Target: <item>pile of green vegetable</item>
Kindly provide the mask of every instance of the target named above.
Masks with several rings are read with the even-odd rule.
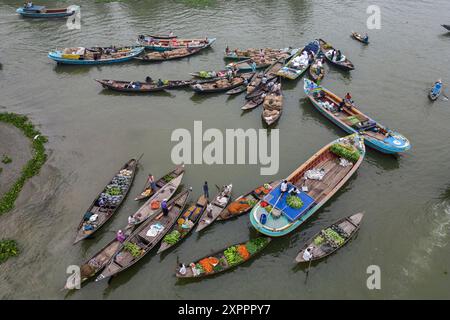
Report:
[[[17,242],[13,240],[1,240],[0,243],[0,263],[1,263],[5,262],[8,258],[16,256],[19,254],[19,248],[18,250]]]
[[[338,247],[342,246],[345,241],[346,240],[335,231],[330,228],[328,228],[323,231],[323,236],[324,236],[337,247]]]
[[[346,159],[354,163],[358,161],[360,156],[360,153],[353,146],[341,144],[342,143],[335,143],[330,147],[330,151],[337,155],[338,156]]]
[[[166,183],[170,182],[173,178],[172,174],[168,174],[166,175],[162,178]]]
[[[313,243],[317,246],[319,246],[323,244],[325,240],[325,238],[323,236],[319,235],[314,239]]]
[[[237,246],[232,246],[230,247],[224,251],[224,254],[227,261],[228,265],[232,266],[241,263],[243,260],[243,258],[242,258],[237,250]]]
[[[115,196],[123,194],[122,193],[122,191],[120,187],[116,185],[108,185],[106,188],[105,193],[111,196]]]
[[[265,237],[260,237],[258,238],[252,239],[247,242],[246,245],[245,245],[249,253],[252,255],[259,251],[264,247],[266,246],[269,241],[269,239]]]
[[[131,255],[136,258],[140,256],[141,254],[141,250],[139,246],[134,243],[128,242],[127,241],[124,245],[124,249],[129,252],[130,252]]]
[[[271,213],[271,212],[273,208],[271,205],[267,205],[267,206],[263,208],[268,212],[266,213]]]
[[[291,207],[295,209],[298,209],[302,207],[303,206],[303,202],[302,201],[298,196],[294,195],[289,195],[286,199],[286,203]]]
[[[0,200],[0,214],[4,213],[10,210],[14,207],[14,203],[27,179],[29,179],[38,173],[47,158],[45,151],[44,145],[47,141],[46,137],[42,136],[39,131],[35,129],[34,125],[29,121],[28,117],[12,113],[0,113],[0,121],[11,124],[20,129],[24,134],[27,137],[31,140],[33,151],[33,158],[29,160],[22,170],[22,173],[20,177],[11,188]]]
[[[167,243],[168,244],[172,245],[178,242],[180,238],[181,234],[178,230],[174,230],[168,234],[163,238],[163,242]]]

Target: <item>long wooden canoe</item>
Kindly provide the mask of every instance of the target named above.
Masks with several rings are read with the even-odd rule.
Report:
[[[281,116],[283,108],[283,96],[281,87],[281,83],[277,83],[274,85],[280,86],[279,89],[274,91],[272,89],[264,98],[263,105],[263,109],[261,115],[266,124],[270,126],[271,125],[278,121]]]
[[[362,112],[354,103],[345,105],[341,109],[340,105],[344,100],[323,87],[316,84],[308,79],[304,79],[304,90],[308,98],[317,110],[328,119],[348,133],[358,133],[364,137],[364,140],[367,145],[381,152],[389,154],[394,154],[409,150],[411,147],[409,140],[399,133],[391,130],[383,126]]]
[[[446,30],[450,31],[450,25],[444,24],[440,25],[446,29]]]
[[[181,270],[180,266],[177,266],[176,271],[176,278],[202,278],[218,274],[234,268],[248,261],[253,258],[265,248],[271,242],[271,238],[265,237],[260,237],[258,238],[252,239],[246,242],[230,246],[217,252],[196,261],[188,265],[184,273]],[[234,258],[229,258],[232,254]]]
[[[428,97],[429,95],[430,100],[434,101],[438,99],[442,92],[442,82],[439,80],[435,82],[432,88],[431,88]],[[439,87],[436,86],[439,84]]]
[[[129,268],[140,260],[155,247],[177,221],[183,211],[189,197],[190,191],[186,189],[168,203],[168,213],[166,217],[160,210],[158,215],[146,221],[140,226],[128,237],[119,251],[104,269],[100,275],[95,279],[98,281],[112,276]]]
[[[254,207],[249,215],[250,221],[257,231],[265,235],[273,237],[280,237],[288,234],[297,228],[323,206],[345,184],[361,165],[365,155],[364,137],[354,134],[333,141],[322,148],[286,178],[289,191],[295,187],[299,191],[292,194],[281,191],[281,185],[276,186],[263,200]]]
[[[352,32],[351,35],[351,37],[360,42],[361,42],[365,44],[369,44],[369,43],[368,39],[367,42],[362,35],[356,32]]]
[[[356,233],[359,229],[364,215],[363,213],[359,213],[343,218],[322,230],[310,239],[306,243],[298,254],[295,260],[298,263],[313,261],[325,258],[345,245]],[[309,260],[305,260],[303,256],[307,248],[311,249],[312,258]]]
[[[294,49],[290,48],[279,49],[267,48],[249,48],[247,49],[238,49],[225,51],[224,58],[227,59],[239,60],[243,60],[258,56],[261,54],[261,49],[264,56],[271,59],[277,59],[281,57],[287,57],[285,56],[291,54]]]
[[[283,57],[275,61],[268,67],[262,72],[257,73],[251,80],[248,85],[247,88],[247,93],[246,97],[249,97],[250,94],[261,86],[263,85],[262,82],[263,77],[264,77],[269,80],[275,78],[273,77],[277,77],[277,72],[282,68],[285,63],[286,59]]]
[[[333,50],[334,51],[338,52],[337,51],[332,45],[326,42],[322,39],[319,39],[320,44],[320,48],[327,60],[329,62],[333,65],[341,69],[346,70],[354,70],[355,68],[352,62],[346,57],[342,54],[342,58],[340,61],[336,61],[336,54],[333,59],[331,58]]]
[[[78,226],[74,244],[91,236],[103,226],[107,221],[113,217],[125,199],[133,183],[139,160],[131,159],[120,169],[98,195],[89,207],[85,212]]]
[[[155,34],[141,35],[137,37],[139,38],[146,37],[150,38],[161,39],[173,39],[178,38],[178,36],[173,34],[167,34],[157,33],[159,34]]]
[[[68,17],[74,15],[76,11],[70,7],[64,8],[46,8],[45,6],[41,6],[33,5],[29,7],[25,5],[25,6],[17,9],[16,12],[23,17],[30,18],[61,18]]]
[[[137,43],[141,46],[145,46],[145,49],[156,51],[165,51],[178,49],[183,48],[197,48],[204,47],[205,45],[209,46],[213,44],[216,40],[216,38],[191,39],[157,39],[149,37],[138,37]]]
[[[139,55],[144,51],[144,47],[94,47],[90,48],[80,47],[76,47],[72,48],[64,48],[66,49],[52,51],[48,53],[48,57],[60,64],[90,65],[107,64],[118,63],[128,61]]]
[[[320,45],[318,40],[314,40],[306,45],[303,49],[294,54],[291,58],[276,74],[280,76],[292,80],[296,79],[304,74],[320,51]],[[301,58],[304,55],[307,58],[303,62]]]
[[[212,202],[211,202],[203,213],[199,221],[195,232],[198,232],[204,229],[213,223],[227,206],[231,198],[232,188],[232,184],[227,186],[223,186]]]
[[[176,222],[161,242],[161,244],[157,252],[157,254],[161,253],[178,244],[184,240],[192,231],[199,220],[203,213],[206,208],[207,201],[206,197],[203,195],[198,198],[196,203],[185,210],[181,216],[181,217],[177,224]],[[172,239],[176,239],[176,241]]]
[[[114,256],[117,251],[122,247],[122,243],[114,238],[114,239],[107,244],[107,245],[97,252],[89,259],[82,264],[80,268],[80,272],[79,285],[80,285],[92,278],[108,264]],[[75,289],[78,284],[77,283],[78,273],[73,273],[67,278],[64,288],[70,290]]]
[[[218,216],[217,221],[228,220],[241,215],[248,213],[258,202],[262,200],[264,196],[268,194],[272,188],[280,183],[278,179],[277,181],[267,183],[258,187],[247,193],[238,197],[226,207],[224,211]]]
[[[245,73],[237,76],[232,77],[230,80],[226,78],[222,78],[217,80],[197,83],[194,85],[190,85],[191,89],[198,93],[212,93],[225,92],[238,87],[244,84],[246,80],[247,80],[253,76],[253,73]]]
[[[325,69],[323,65],[324,63],[324,56],[321,54],[319,54],[311,65],[309,69],[309,74],[312,80],[317,83],[321,82],[325,74]]]
[[[196,82],[195,81],[189,80],[166,80],[161,86],[155,81],[150,82],[130,81],[117,80],[103,79],[94,79],[103,86],[104,89],[107,89],[120,92],[133,93],[147,93],[186,87]]]
[[[169,182],[180,175],[184,170],[184,166],[176,166],[175,169],[174,169],[162,177],[158,179],[155,183],[156,185],[156,189],[155,191],[151,189],[151,185],[150,180],[148,178],[143,188],[143,190],[134,200],[139,201],[137,200],[142,200],[147,199],[163,187]]]
[[[188,48],[182,48],[166,51],[159,51],[151,52],[139,57],[134,58],[143,62],[161,62],[171,60],[184,58],[195,54],[209,47],[210,47],[210,43],[200,47],[191,48],[187,47]]]
[[[140,207],[131,217],[136,221],[133,223],[128,225],[126,229],[134,229],[138,225],[150,218],[154,216],[160,209],[160,204],[164,199],[169,200],[173,196],[180,185],[184,174],[184,169],[175,178],[166,184],[159,190]]]

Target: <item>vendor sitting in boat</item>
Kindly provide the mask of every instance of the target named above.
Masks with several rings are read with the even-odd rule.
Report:
[[[344,100],[343,100],[345,104],[347,107],[351,107],[353,104],[352,97],[348,91],[346,95],[345,94]]]
[[[283,180],[280,186],[280,190],[283,194],[284,193],[288,190],[288,185],[287,180]]]
[[[25,3],[24,4],[24,8],[29,8],[33,7],[33,3],[30,1]]]
[[[367,32],[363,38],[363,41],[367,43],[368,43],[369,39]]]

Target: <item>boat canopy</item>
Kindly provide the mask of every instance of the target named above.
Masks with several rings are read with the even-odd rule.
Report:
[[[315,200],[306,193],[302,191],[297,196],[302,200],[303,204],[301,208],[296,209],[289,206],[286,202],[288,196],[290,195],[286,191],[283,195],[281,192],[281,183],[263,199],[273,207],[281,211],[286,217],[290,222],[296,221],[299,217],[315,204]],[[288,187],[288,191],[295,186],[289,182]]]

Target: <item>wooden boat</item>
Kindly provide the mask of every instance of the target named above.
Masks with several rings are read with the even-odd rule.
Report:
[[[183,178],[184,172],[184,167],[179,165],[179,171],[174,175],[175,177],[169,182],[168,182],[163,186],[141,206],[132,216],[134,223],[129,223],[125,229],[134,229],[138,225],[150,218],[154,216],[160,209],[160,204],[164,199],[169,200],[173,196],[180,185]]]
[[[277,73],[277,75],[289,79],[293,80],[298,78],[307,70],[318,54],[320,50],[320,45],[318,40],[314,40],[306,45],[302,50],[300,50],[295,54],[292,57]]]
[[[217,217],[216,221],[227,220],[242,215],[249,212],[263,197],[269,193],[272,188],[280,183],[279,179],[278,181],[272,182],[267,183],[245,194],[240,196],[228,205],[222,213]]]
[[[241,108],[241,110],[245,110],[244,111],[253,109],[259,106],[263,103],[264,99],[264,97],[260,96],[256,97],[255,97],[247,101]]]
[[[254,89],[250,91],[252,92],[246,94],[245,98],[249,100],[254,99],[252,98],[258,97],[265,93],[266,94],[267,94],[269,90],[273,85],[279,81],[279,77],[277,76],[270,78],[266,77],[267,80],[265,85],[263,82],[261,77],[261,81],[253,81]]]
[[[383,126],[360,111],[356,105],[348,105],[341,108],[339,106],[344,100],[326,89],[305,78],[304,80],[304,90],[307,96],[315,108],[323,115],[335,124],[348,133],[358,133],[362,135],[366,144],[370,147],[387,154],[394,154],[406,151],[411,148],[410,142],[402,135]]]
[[[226,207],[231,199],[232,188],[232,184],[227,186],[223,186],[212,202],[211,202],[203,213],[198,223],[198,225],[195,231],[199,232],[207,227],[214,222]]]
[[[260,55],[262,49],[264,56],[270,59],[277,59],[288,54],[292,54],[291,52],[296,49],[288,48],[279,49],[267,48],[250,48],[246,49],[236,49],[232,51],[226,49],[224,57],[226,59],[243,60],[251,58]]]
[[[139,160],[131,159],[118,171],[102,191],[98,195],[84,214],[77,228],[77,232],[74,244],[91,236],[97,231],[115,214],[126,197],[134,180]]]
[[[196,78],[205,79],[216,79],[225,77],[228,71],[229,70],[222,70],[216,71],[212,70],[214,71],[202,71],[190,73],[190,75]]]
[[[157,216],[150,218],[135,230],[125,241],[122,246],[95,281],[99,281],[112,276],[127,269],[140,260],[155,247],[177,221],[183,211],[189,197],[190,190],[183,191],[172,200],[168,202],[168,215],[164,216],[160,210]]]
[[[192,263],[187,266],[184,274],[181,270],[180,266],[177,266],[176,271],[176,278],[201,278],[218,274],[236,267],[244,263],[253,258],[264,249],[265,249],[270,242],[272,238],[264,237],[258,237],[260,238],[250,239],[249,241],[230,246],[217,252],[207,256]],[[234,258],[230,258],[232,254]]]
[[[433,101],[437,100],[440,95],[441,95],[442,91],[442,82],[439,80],[435,82],[429,93],[429,98]]]
[[[16,12],[23,17],[32,18],[61,18],[68,17],[74,15],[76,11],[71,8],[72,7],[63,8],[49,9],[44,6],[40,6],[36,5],[28,6],[24,5],[23,7],[17,9]]]
[[[240,86],[230,90],[229,89],[226,93],[225,91],[225,94],[230,95],[235,95],[243,92],[246,91],[247,86],[245,83],[241,85]]]
[[[178,244],[184,240],[191,232],[194,228],[206,208],[207,202],[207,198],[203,195],[198,198],[196,203],[185,210],[181,216],[182,221],[178,220],[173,226],[162,240],[159,248],[156,254],[159,254]]]
[[[331,59],[332,53],[335,49],[332,45],[328,43],[321,39],[319,39],[320,44],[320,48],[323,53],[328,61],[329,62],[333,65],[344,70],[353,70],[355,69],[353,64],[348,58],[343,55],[341,61],[336,61],[336,59],[335,58]]]
[[[250,94],[260,86],[263,78],[265,76],[268,80],[272,79],[277,76],[277,72],[282,68],[285,63],[286,58],[280,58],[274,62],[262,72],[260,72],[253,77],[249,83],[247,87],[247,95],[249,95]]]
[[[364,39],[364,38],[365,37],[360,34],[356,32],[352,32],[351,34],[352,38],[354,38],[356,40],[365,44],[369,44],[369,41]]]
[[[309,240],[307,242],[294,260],[299,263],[314,261],[325,258],[345,245],[356,233],[359,230],[364,213],[358,213],[348,217],[342,218],[328,227],[322,230]],[[303,255],[307,248],[311,248],[312,259],[308,260],[304,260]]]
[[[319,54],[311,65],[309,69],[309,74],[312,80],[317,83],[321,82],[325,74],[325,69],[323,65],[324,63],[324,59],[323,55]]]
[[[144,47],[94,47],[90,48],[81,47],[67,48],[60,50],[50,51],[47,57],[55,61],[59,64],[93,65],[117,63],[128,61],[139,55],[144,51]]]
[[[145,62],[161,62],[170,60],[179,59],[193,55],[210,46],[208,43],[207,45],[200,47],[192,48],[188,47],[186,48],[182,48],[166,51],[157,51],[148,53],[141,57],[136,57],[135,59]]]
[[[91,258],[83,263],[80,268],[80,272],[79,277],[80,285],[92,278],[108,264],[114,256],[117,251],[122,247],[122,243],[115,238],[99,251],[94,254]],[[75,289],[76,283],[78,277],[78,273],[72,273],[68,278],[64,287],[64,289],[70,290]]]
[[[281,116],[283,108],[283,96],[280,82],[275,83],[271,90],[264,98],[263,105],[262,118],[269,126],[273,124],[278,121]],[[279,89],[275,89],[276,85]]]
[[[174,39],[179,37],[176,35],[172,34],[168,33],[170,34],[157,34],[141,35],[137,38],[143,37],[159,39]]]
[[[158,51],[166,51],[183,48],[187,48],[188,47],[194,49],[212,45],[216,40],[216,38],[191,39],[157,39],[149,37],[138,37],[137,42],[139,46],[142,46],[149,50]]]
[[[148,82],[134,81],[115,80],[107,79],[94,79],[102,85],[104,89],[107,89],[120,92],[133,93],[147,93],[180,88],[186,87],[197,82],[190,80],[164,80],[162,85],[160,85],[155,81]]]
[[[256,58],[251,58],[253,59],[249,59],[237,62],[233,62],[229,63],[226,67],[228,69],[235,69],[239,72],[248,72],[261,69],[269,66],[274,62],[271,60]]]
[[[289,192],[281,193],[281,184],[274,187],[268,195],[254,207],[249,215],[251,223],[258,232],[271,237],[280,237],[288,234],[297,228],[310,217],[320,208],[342,187],[361,165],[365,154],[364,137],[354,134],[336,140],[326,145],[286,178]],[[288,194],[294,187],[298,188],[298,193]]]
[[[212,81],[200,82],[189,86],[197,93],[215,93],[227,91],[238,87],[244,84],[244,82],[250,78],[254,74],[250,73],[233,76],[230,80],[226,78],[222,78]]]
[[[443,27],[449,31],[450,31],[450,25],[444,24],[441,26]]]
[[[167,184],[175,178],[179,176],[182,171],[185,169],[181,166],[177,166],[174,170],[171,171],[162,177],[155,181],[156,187],[156,191],[152,190],[150,180],[148,178],[143,188],[143,190],[134,200],[138,201],[141,200],[147,199]]]

